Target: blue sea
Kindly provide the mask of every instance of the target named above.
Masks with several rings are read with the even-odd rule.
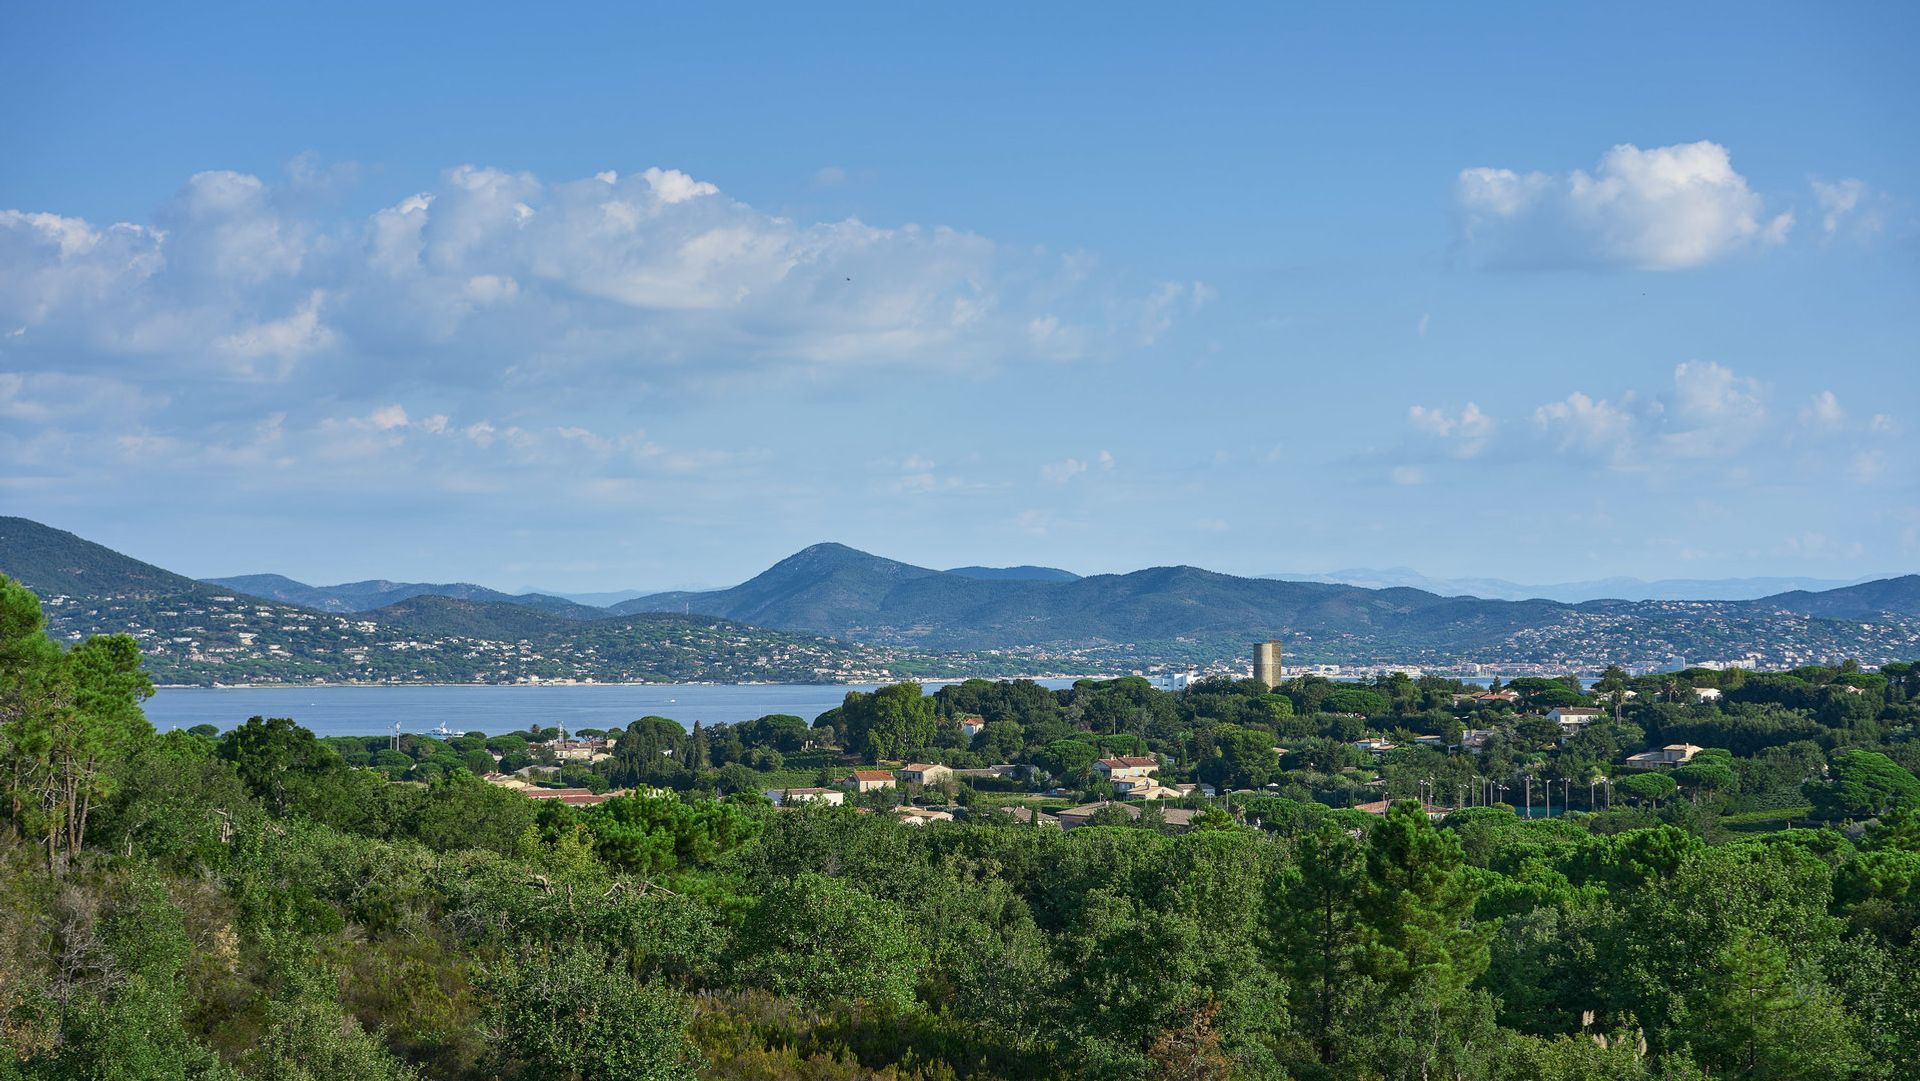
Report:
[[[289,717],[322,737],[389,734],[397,720],[405,732],[427,733],[437,728],[493,734],[564,724],[568,731],[624,725],[646,715],[664,716],[690,727],[694,723],[736,722],[774,713],[794,714],[809,720],[840,704],[849,690],[872,691],[876,685],[672,685],[482,686],[346,686],[251,688],[161,688],[145,705],[146,716],[160,730],[210,724],[226,731],[254,716]],[[1039,680],[1052,688],[1071,687],[1072,679]]]

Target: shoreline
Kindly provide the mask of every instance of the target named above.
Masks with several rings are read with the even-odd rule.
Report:
[[[991,681],[1113,679],[1121,676],[1098,674],[1025,674],[993,677],[975,676],[847,682],[742,681],[738,682],[699,681],[673,682],[551,681],[536,683],[345,681],[283,683],[273,682],[233,684],[154,684],[154,690],[306,690],[343,688],[368,689],[420,688],[424,689],[471,688],[527,689],[608,687],[629,688],[660,687],[838,687],[885,686],[896,683],[915,682],[922,684],[956,684],[977,678]]]

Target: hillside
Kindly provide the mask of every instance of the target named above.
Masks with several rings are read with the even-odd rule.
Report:
[[[257,574],[205,579],[207,583],[314,610],[343,613],[371,611],[423,596],[451,598],[472,602],[522,605],[571,619],[602,618],[607,614],[604,610],[564,598],[536,593],[514,595],[469,583],[415,583],[373,580],[325,586],[309,585],[278,574]]]
[[[417,595],[368,612],[339,613],[288,604],[180,576],[59,530],[19,518],[0,519],[0,570],[40,594],[51,634],[66,641],[101,633],[127,633],[139,640],[151,676],[159,683],[363,682],[710,681],[860,682],[914,674],[999,673],[992,659],[945,658],[913,650],[842,643],[818,636],[773,631],[709,617],[650,613],[620,617],[553,598],[558,604],[599,618],[560,615],[524,604]],[[301,584],[274,576],[251,576],[243,581],[266,590]]]
[[[1240,655],[1247,642],[1274,636],[1285,638],[1294,658],[1331,663],[1559,663],[1664,662],[1674,657],[1735,658],[1786,666],[1828,656],[1901,657],[1920,645],[1920,604],[1907,603],[1901,580],[1847,588],[1839,600],[1824,594],[1740,602],[1596,601],[1577,605],[1545,600],[1504,601],[1442,596],[1423,590],[1242,578],[1191,567],[1165,567],[1061,581],[983,578],[916,567],[835,544],[818,544],[791,556],[739,586],[719,591],[663,594],[622,603],[616,610],[693,612],[849,640],[939,650],[1010,650],[1055,660],[1078,658],[1082,664],[1203,662]],[[1869,624],[1852,623],[1867,604],[1889,605]]]
[[[1754,600],[1795,590],[1816,592],[1856,584],[1865,579],[1841,580],[1783,577],[1703,579],[1646,579],[1620,577],[1542,584],[1523,584],[1497,578],[1432,578],[1407,567],[1383,569],[1353,568],[1321,573],[1267,574],[1260,578],[1354,585],[1369,588],[1410,587],[1442,595],[1511,600],[1546,599],[1574,604],[1597,600]]]
[[[416,593],[367,610],[329,611],[248,595],[241,587],[282,596],[309,586],[273,575],[199,583],[35,522],[0,519],[0,572],[16,575],[45,597],[50,618],[62,637],[122,629],[138,635],[159,677],[183,682],[288,680],[507,681],[534,679],[866,680],[901,674],[1079,673],[1239,661],[1251,640],[1285,639],[1290,661],[1352,665],[1538,665],[1556,669],[1715,660],[1775,668],[1853,657],[1870,664],[1920,655],[1920,576],[1744,601],[1499,601],[1424,591],[1238,577],[1185,566],[1061,580],[1027,576],[985,577],[926,569],[831,543],[810,546],[730,590],[655,594],[599,610],[558,598],[480,590],[473,598]],[[409,584],[377,581],[346,586],[361,604]]]
[[[24,518],[0,516],[0,570],[43,595],[151,597],[200,592],[206,588],[192,579],[137,560],[72,534]]]
[[[1756,603],[1771,606],[1806,615],[1843,619],[1869,619],[1887,613],[1902,615],[1920,615],[1920,575],[1909,575],[1817,592],[1798,590],[1767,597]]]
[[[948,569],[945,573],[965,577],[989,580],[1038,581],[1052,581],[1057,582],[1078,580],[1081,576],[1062,569],[1028,565],[1008,567],[967,566]]]

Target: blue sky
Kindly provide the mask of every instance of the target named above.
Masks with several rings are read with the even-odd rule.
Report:
[[[444,7],[77,6],[6,3],[0,58],[0,331],[0,505],[197,576],[272,570],[319,582],[379,576],[580,590],[732,583],[809,542],[832,539],[924,565],[1040,562],[1091,573],[1181,562],[1244,574],[1395,565],[1521,580],[1779,574],[1849,577],[1919,568],[1920,143],[1912,134],[1920,12],[1908,5],[1311,6],[1016,6]]]

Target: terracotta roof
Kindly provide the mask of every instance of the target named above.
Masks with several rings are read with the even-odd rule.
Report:
[[[890,781],[895,779],[894,774],[884,770],[863,770],[857,769],[852,772],[853,779],[864,781],[879,781],[883,780]]]
[[[911,763],[902,767],[902,772],[923,772],[935,768],[940,768],[938,764],[916,763]]]
[[[1124,756],[1115,758],[1104,758],[1099,760],[1098,764],[1113,768],[1159,767],[1158,758],[1138,756]]]

